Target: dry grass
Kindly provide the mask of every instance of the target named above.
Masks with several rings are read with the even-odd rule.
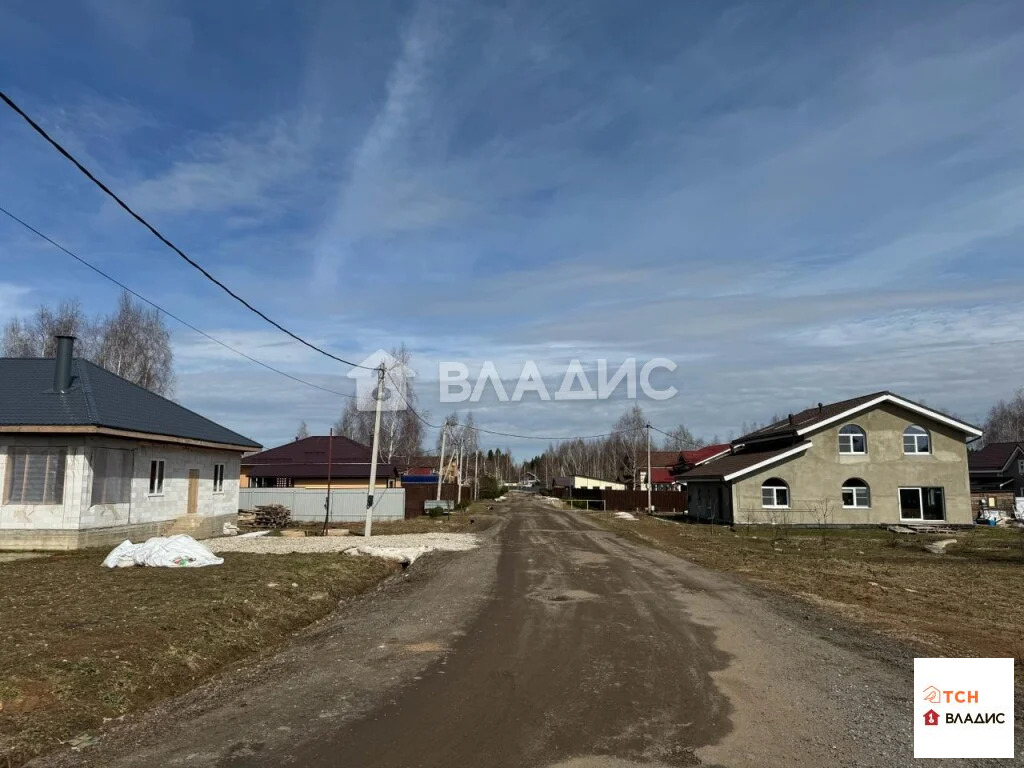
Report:
[[[340,599],[361,593],[398,568],[380,559],[293,554],[270,557],[232,553],[223,565],[200,569],[134,568],[108,571],[99,564],[106,552],[84,551],[49,555],[35,559],[0,562],[0,579],[5,586],[0,596],[0,765],[15,766],[61,743],[78,738],[105,722],[186,690],[235,661],[274,649],[292,632],[331,613]]]
[[[708,567],[731,572],[768,589],[795,596],[908,643],[931,655],[1024,657],[1024,602],[1021,597],[1024,561],[1022,532],[1003,529],[978,528],[952,536],[900,535],[877,529],[833,530],[791,529],[780,539],[780,531],[762,527],[732,531],[724,527],[672,522],[646,517],[636,522],[618,521],[603,513],[591,516],[624,537],[652,545]],[[944,556],[926,552],[923,545],[942,538],[957,538]]]

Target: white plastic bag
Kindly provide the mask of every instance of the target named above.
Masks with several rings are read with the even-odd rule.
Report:
[[[202,567],[223,564],[223,559],[216,556],[205,547],[188,535],[181,534],[169,537],[153,537],[142,543],[134,544],[129,540],[124,541],[110,552],[103,562],[104,566],[111,568],[138,565],[153,567]]]

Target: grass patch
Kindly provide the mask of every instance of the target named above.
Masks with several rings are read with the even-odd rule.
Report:
[[[5,587],[0,596],[0,764],[10,768],[121,716],[185,691],[232,662],[275,649],[290,633],[331,613],[339,600],[361,593],[398,568],[380,559],[295,554],[268,556],[237,553],[228,555],[223,565],[199,569],[135,568],[108,570],[99,565],[105,553],[93,550],[49,555],[34,559],[0,563],[0,577]]]
[[[785,533],[765,527],[739,528],[734,532],[725,527],[672,522],[648,517],[632,522],[615,520],[610,514],[598,513],[589,516],[623,537],[657,547],[704,566],[729,572],[774,591],[797,597],[917,647],[929,655],[1024,658],[1024,601],[1020,601],[1020,582],[1024,559],[1021,532],[980,527],[950,535],[900,535],[880,529],[791,529]],[[931,541],[957,538],[944,555],[929,554],[923,547]]]

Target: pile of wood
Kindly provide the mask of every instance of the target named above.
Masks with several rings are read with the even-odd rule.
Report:
[[[280,504],[256,506],[253,522],[257,528],[283,529],[289,525],[291,518],[291,510]]]

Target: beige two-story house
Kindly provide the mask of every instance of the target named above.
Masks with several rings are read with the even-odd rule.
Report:
[[[690,516],[738,524],[783,523],[795,525],[968,524],[972,522],[967,443],[983,434],[978,427],[886,391],[829,404],[821,404],[732,441],[729,452],[678,477],[688,484]]]

